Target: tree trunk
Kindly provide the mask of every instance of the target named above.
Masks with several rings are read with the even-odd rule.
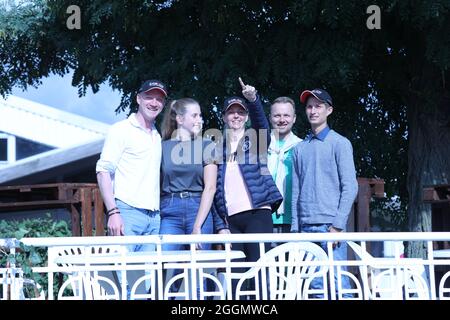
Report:
[[[431,205],[423,203],[423,189],[425,185],[446,184],[450,183],[450,103],[449,94],[441,89],[440,96],[432,96],[437,93],[436,89],[427,93],[422,87],[421,91],[427,95],[426,100],[418,99],[412,99],[411,103],[408,107],[408,137],[409,143],[408,148],[408,168],[407,187],[409,196],[408,213],[409,230],[413,232],[426,232],[431,231]],[[410,257],[426,257],[426,244],[423,242],[410,242],[406,247],[406,255]]]

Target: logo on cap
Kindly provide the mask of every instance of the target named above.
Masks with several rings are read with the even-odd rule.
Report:
[[[305,90],[301,93],[300,98],[301,103],[306,103],[307,98],[312,95],[319,100],[328,103],[331,107],[333,104],[332,99],[328,92],[322,89],[315,89],[311,90]]]
[[[139,93],[141,93],[149,91],[155,89],[160,90],[166,97],[167,95],[167,91],[166,87],[161,81],[157,80],[146,80],[141,86],[138,92]]]
[[[233,104],[242,104],[242,101],[240,99],[234,98],[229,100],[228,99],[228,104],[229,106]]]
[[[246,111],[248,111],[247,106],[247,105],[244,99],[240,98],[241,97],[233,96],[235,97],[230,97],[226,99],[225,99],[224,103],[223,112],[224,114],[232,105],[236,104],[239,105]]]

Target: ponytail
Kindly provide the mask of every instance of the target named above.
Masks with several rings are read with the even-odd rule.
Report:
[[[176,119],[177,113],[175,107],[177,100],[172,100],[174,101],[171,101],[164,115],[162,123],[162,140],[166,140],[170,139],[173,132],[177,127],[177,124]]]
[[[186,112],[186,106],[189,104],[199,104],[196,100],[189,98],[184,98],[180,99],[171,101],[164,115],[162,125],[162,140],[168,140],[172,138],[173,132],[177,129],[177,125],[176,116],[178,115],[183,116]]]

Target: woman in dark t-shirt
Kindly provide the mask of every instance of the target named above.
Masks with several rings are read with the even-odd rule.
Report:
[[[211,140],[203,139],[201,135],[203,122],[198,102],[190,98],[183,98],[172,102],[164,115],[162,133],[163,137],[162,148],[161,177],[161,202],[160,206],[161,218],[160,234],[208,234],[213,233],[213,220],[210,212],[216,188],[217,166],[214,160],[214,144]],[[182,249],[182,244],[164,244],[163,250],[177,250]],[[202,249],[210,249],[210,244],[197,245]]]

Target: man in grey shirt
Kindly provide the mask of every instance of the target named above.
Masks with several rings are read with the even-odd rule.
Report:
[[[311,233],[318,232],[340,232],[345,231],[349,214],[358,191],[352,148],[350,141],[327,126],[327,118],[333,111],[333,104],[331,96],[324,89],[304,90],[300,97],[300,101],[305,104],[306,116],[311,125],[311,133],[301,142],[297,145],[293,152],[292,210],[292,231],[298,226],[298,231]],[[347,260],[347,243],[333,243],[333,255],[335,260]],[[323,289],[322,279],[316,278],[311,284],[312,289]],[[349,292],[341,293],[336,280],[337,298],[353,297]],[[342,289],[351,289],[348,277],[342,276]],[[320,242],[321,247],[327,252],[326,242]],[[340,270],[346,270],[343,266]],[[323,294],[315,296],[323,297]],[[335,276],[340,274],[336,271]]]

